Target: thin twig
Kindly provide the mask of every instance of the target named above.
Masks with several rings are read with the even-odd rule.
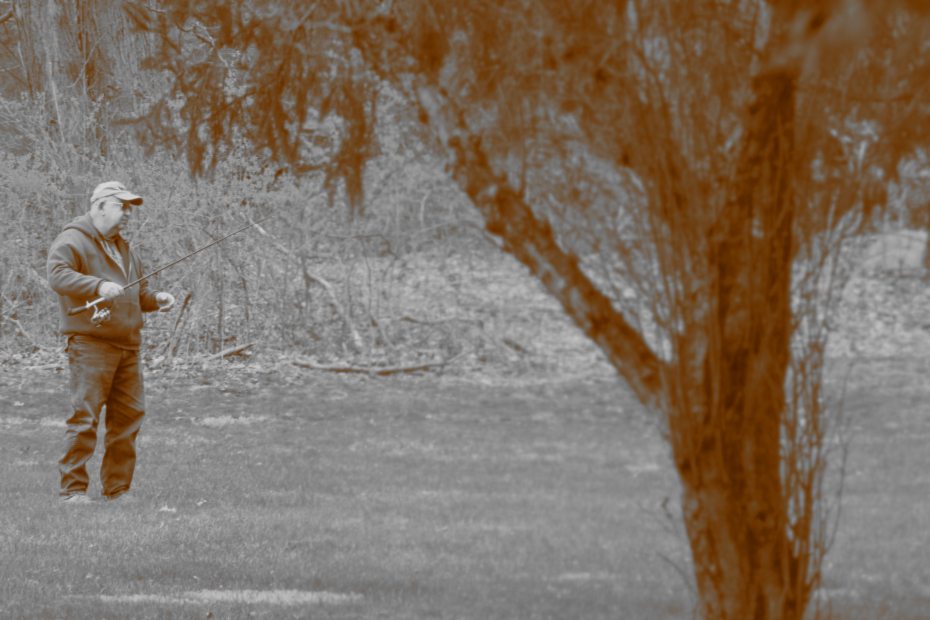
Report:
[[[36,347],[36,342],[26,331],[20,322],[17,319],[9,318],[6,320],[8,320],[15,324],[19,329],[22,334]]]
[[[349,317],[339,300],[331,284],[323,278],[304,269],[304,275],[323,286],[327,292],[338,315],[342,318],[350,332],[356,346],[360,348],[362,343],[361,338],[354,326],[349,319]],[[256,229],[261,234],[269,238],[275,248],[293,258],[297,258],[295,254],[269,233],[257,224],[253,223]]]

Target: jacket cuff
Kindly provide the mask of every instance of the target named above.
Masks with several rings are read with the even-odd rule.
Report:
[[[146,289],[145,293],[140,298],[140,305],[143,313],[156,311],[160,309],[155,299],[155,295],[160,291],[153,291]]]

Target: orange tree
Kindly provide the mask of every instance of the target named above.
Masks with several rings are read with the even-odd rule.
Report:
[[[402,97],[410,111],[402,130],[429,145],[483,216],[488,231],[535,275],[601,350],[644,405],[661,418],[682,486],[682,514],[691,546],[700,615],[707,618],[801,619],[817,586],[826,542],[823,484],[827,406],[820,387],[829,312],[842,279],[837,241],[867,225],[899,163],[927,133],[927,66],[920,51],[926,33],[921,2],[709,0],[323,0],[311,4],[295,0],[164,0],[159,10],[126,5],[139,28],[158,35],[162,48],[146,63],[173,76],[173,91],[136,122],[145,141],[185,151],[195,174],[211,169],[225,144],[241,137],[298,171],[306,162],[320,118],[333,117],[339,135],[323,165],[334,196],[343,193],[356,214],[364,201],[364,165],[377,152],[378,102],[386,90]],[[166,120],[168,101],[180,98],[187,131],[179,134]]]

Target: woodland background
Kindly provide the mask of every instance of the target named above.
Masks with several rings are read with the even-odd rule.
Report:
[[[517,361],[530,349],[528,340],[506,330],[518,308],[509,297],[487,288],[468,300],[461,287],[480,270],[518,281],[523,275],[483,236],[481,218],[443,172],[442,165],[411,138],[412,124],[401,112],[378,129],[382,152],[364,180],[370,190],[363,218],[352,218],[338,196],[334,205],[317,164],[333,146],[318,137],[307,149],[308,167],[297,174],[249,153],[249,148],[224,152],[210,179],[191,179],[187,162],[159,148],[145,150],[120,120],[141,115],[165,92],[166,80],[141,66],[151,47],[146,33],[131,33],[117,2],[24,3],[8,13],[0,29],[2,62],[0,200],[7,228],[0,251],[0,345],[5,363],[17,363],[21,356],[60,356],[56,297],[45,281],[46,250],[65,224],[87,211],[93,186],[106,180],[120,180],[145,199],[126,234],[151,272],[263,215],[275,215],[257,230],[245,232],[154,277],[150,286],[172,292],[179,302],[171,315],[146,315],[146,358],[166,364],[200,358],[239,345],[259,343],[280,352],[326,361],[397,366],[446,360],[466,353],[478,360]],[[385,92],[383,107],[397,103]]]
[[[583,341],[535,281],[484,234],[481,217],[444,171],[443,162],[422,145],[417,126],[387,86],[379,97],[378,153],[365,171],[363,217],[353,217],[342,190],[330,193],[324,164],[336,147],[321,123],[301,153],[305,166],[296,171],[256,155],[247,147],[222,151],[210,178],[192,178],[185,158],[160,147],[145,149],[122,120],[143,116],[167,90],[167,75],[145,69],[144,60],[153,50],[152,34],[132,32],[126,14],[111,0],[45,2],[19,0],[0,19],[0,210],[7,225],[0,247],[0,352],[4,362],[61,360],[56,297],[45,281],[46,250],[67,222],[89,209],[89,194],[98,182],[120,180],[145,199],[126,234],[153,271],[258,217],[273,214],[270,220],[154,277],[151,286],[172,292],[179,301],[173,314],[146,316],[146,358],[157,365],[202,359],[239,345],[257,344],[311,363],[396,367],[453,360],[518,367],[531,359],[544,365],[566,360],[555,334],[597,358],[596,348]],[[831,346],[836,354],[854,355],[857,351],[877,355],[930,350],[930,312],[925,282],[930,191],[930,163],[922,153],[901,165],[899,182],[888,182],[886,208],[873,230],[848,245],[851,260],[859,265]],[[862,157],[874,137],[867,126],[849,126],[847,135],[836,135],[838,145]],[[209,51],[210,36],[193,26],[185,45]],[[178,104],[170,107],[177,129],[185,128]],[[228,91],[235,94],[238,85],[231,76]]]

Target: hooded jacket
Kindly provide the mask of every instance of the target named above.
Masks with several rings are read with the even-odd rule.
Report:
[[[111,318],[97,327],[91,323],[92,309],[69,317],[67,311],[100,297],[96,290],[103,281],[114,282],[124,287],[131,281],[143,276],[141,259],[134,254],[127,243],[117,234],[113,240],[128,269],[128,276],[104,250],[103,241],[89,215],[85,214],[76,218],[57,236],[48,253],[47,274],[49,286],[59,295],[60,331],[63,335],[87,335],[127,350],[139,350],[141,341],[142,313],[159,310],[154,291],[150,291],[145,281],[125,290],[124,295],[97,305],[111,310]]]

